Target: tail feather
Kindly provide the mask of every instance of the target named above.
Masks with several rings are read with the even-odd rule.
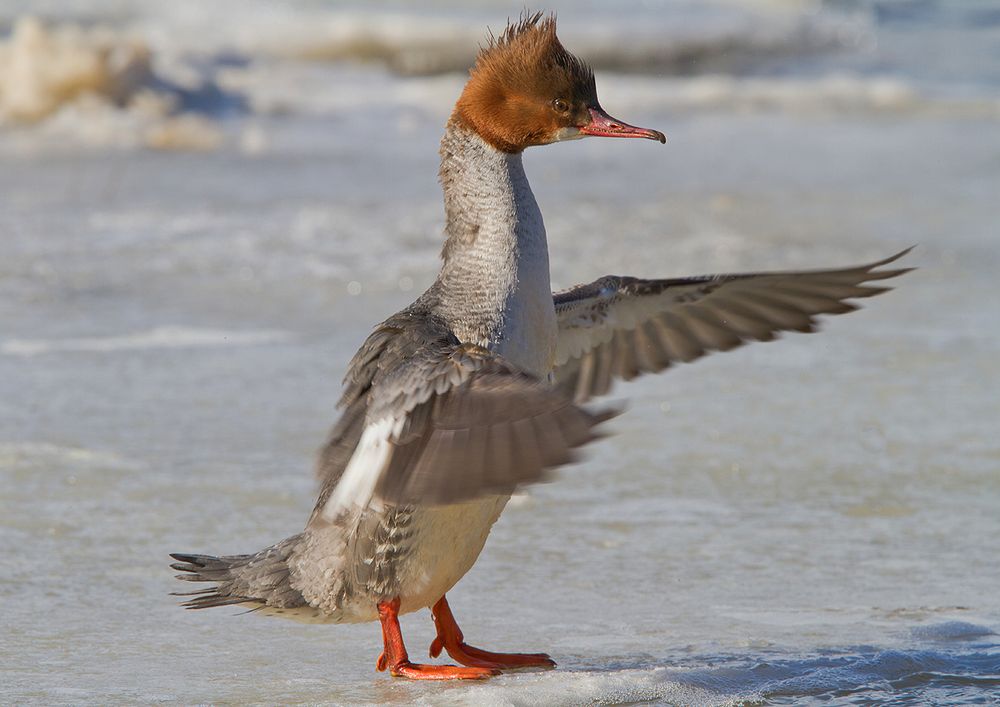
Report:
[[[179,580],[195,582],[217,582],[218,586],[187,592],[174,592],[173,596],[193,597],[183,602],[181,606],[188,609],[197,609],[246,603],[260,603],[259,599],[232,592],[239,569],[246,566],[252,556],[248,555],[223,557],[193,554],[171,553],[171,557],[179,562],[171,564],[171,568],[183,573],[174,576]]]
[[[223,581],[232,577],[233,570],[245,566],[251,559],[253,555],[243,555],[223,557],[218,557],[206,555],[171,553],[170,556],[179,562],[171,564],[171,568],[188,574],[175,575],[177,579],[188,581]]]
[[[171,557],[177,561],[169,566],[182,574],[175,575],[178,580],[194,582],[214,582],[217,586],[186,592],[174,592],[173,596],[190,597],[180,605],[188,609],[199,609],[238,604],[287,608],[302,606],[306,603],[300,592],[291,587],[287,560],[302,536],[295,536],[255,554],[217,557],[199,554],[171,553]]]
[[[210,594],[182,602],[181,606],[186,609],[201,609],[233,605],[254,604],[255,608],[262,607],[266,604],[258,600],[246,597],[232,596],[224,596],[217,594]]]

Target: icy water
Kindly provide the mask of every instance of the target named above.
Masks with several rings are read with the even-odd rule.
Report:
[[[667,132],[669,144],[591,140],[530,150],[524,160],[549,230],[554,284],[561,287],[610,273],[649,276],[855,264],[918,245],[906,262],[921,268],[855,314],[828,319],[823,331],[718,355],[615,389],[630,408],[583,462],[511,502],[475,568],[448,596],[470,643],[498,650],[549,651],[558,670],[504,675],[485,684],[414,685],[376,673],[378,626],[307,626],[228,611],[187,612],[177,609],[168,551],[250,552],[300,530],[314,502],[312,456],[333,420],[344,365],[374,323],[411,301],[435,276],[442,223],[436,152],[442,125],[463,83],[460,70],[487,24],[497,28],[520,7],[491,1],[413,10],[401,2],[360,9],[320,3],[33,1],[0,5],[7,47],[24,12],[108,36],[121,56],[126,37],[144,43],[149,73],[115,100],[29,95],[0,51],[0,56],[0,359],[0,702],[14,704],[879,704],[996,704],[1000,698],[1000,232],[1000,6],[994,2],[636,2],[610,11],[598,3],[559,6],[563,41],[595,60],[602,103],[615,116]],[[402,620],[411,656],[422,656],[433,635],[428,612]],[[42,117],[14,117],[15,106],[42,106]]]

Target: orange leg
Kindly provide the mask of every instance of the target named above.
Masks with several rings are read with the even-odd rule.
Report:
[[[447,602],[446,597],[442,596],[432,609],[432,616],[438,633],[430,647],[430,657],[437,657],[443,649],[455,660],[463,665],[485,668],[496,668],[555,667],[555,663],[547,654],[516,654],[488,652],[465,644],[462,632],[458,626]]]
[[[411,663],[404,645],[398,620],[400,601],[398,597],[390,601],[380,602],[377,606],[383,633],[384,649],[377,662],[377,669],[382,672],[388,668],[391,675],[398,677],[405,677],[413,679],[438,680],[467,679],[483,679],[499,674],[499,670],[486,667],[434,666]]]

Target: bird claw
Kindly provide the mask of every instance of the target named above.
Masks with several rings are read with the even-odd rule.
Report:
[[[429,649],[429,655],[432,659],[438,657],[441,653],[444,647],[444,643],[441,637],[437,636],[431,643]]]

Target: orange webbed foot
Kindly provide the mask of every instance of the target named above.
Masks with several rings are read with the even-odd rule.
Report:
[[[489,667],[503,669],[530,668],[554,668],[556,664],[549,655],[542,653],[530,654],[508,653],[498,653],[486,651],[461,642],[453,645],[446,646],[437,640],[432,643],[430,653],[431,657],[437,657],[443,648],[452,659],[465,666]]]
[[[486,679],[500,674],[499,669],[487,666],[475,666],[461,667],[452,665],[436,666],[410,663],[402,638],[398,621],[400,602],[398,597],[392,600],[380,602],[377,606],[383,633],[384,649],[377,661],[376,666],[378,671],[388,670],[392,676],[420,680],[455,680]]]
[[[413,663],[407,660],[388,667],[391,676],[419,680],[474,680],[487,679],[501,674],[499,669],[483,667],[463,667],[451,665],[438,666]],[[384,671],[386,662],[380,658],[379,669]]]
[[[429,652],[431,657],[437,657],[444,650],[452,658],[462,665],[474,667],[501,669],[534,668],[553,668],[556,664],[547,654],[541,653],[528,654],[510,653],[494,653],[470,646],[464,642],[464,637],[451,612],[445,597],[442,597],[432,609],[433,618],[438,631],[436,638],[432,641]]]

